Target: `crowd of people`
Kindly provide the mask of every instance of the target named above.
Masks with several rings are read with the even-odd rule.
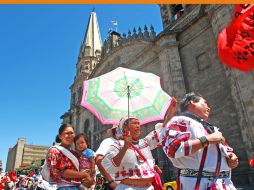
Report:
[[[13,171],[11,172],[2,173],[0,176],[0,189],[9,190],[51,190],[56,189],[46,181],[42,179],[42,177],[38,168],[35,168],[31,173],[27,174],[26,172],[22,172],[19,174]]]
[[[99,189],[134,190],[158,190],[162,189],[158,175],[162,172],[155,162],[151,150],[161,146],[167,156],[172,162],[175,167],[179,169],[178,181],[178,189],[186,190],[211,189],[236,190],[230,178],[231,170],[238,166],[238,159],[233,150],[226,142],[225,138],[218,128],[207,122],[210,114],[210,108],[204,97],[189,92],[183,99],[180,104],[181,110],[181,114],[174,116],[178,104],[176,99],[172,97],[172,102],[167,112],[164,122],[156,124],[154,129],[144,138],[140,138],[141,134],[141,128],[139,120],[136,116],[123,117],[119,120],[119,124],[111,128],[111,137],[104,139],[101,143],[97,151],[90,150],[88,140],[85,134],[75,134],[73,127],[69,124],[64,124],[59,128],[59,132],[57,136],[57,145],[52,146],[48,152],[46,160],[48,164],[51,178],[50,183],[56,185],[57,189],[62,190],[73,189]],[[71,150],[72,144],[75,144],[75,149]]]
[[[178,103],[174,97],[167,112],[163,123],[157,123],[152,131],[142,139],[141,137],[141,128],[139,120],[136,116],[123,117],[117,126],[114,125],[110,130],[111,136],[103,140],[98,149],[94,151],[89,148],[89,142],[86,134],[76,134],[72,125],[68,124],[62,124],[59,129],[55,144],[49,148],[45,161],[48,168],[49,179],[46,179],[53,189],[64,190],[77,190],[81,189],[88,190],[109,190],[113,189],[118,190],[162,190],[160,179],[161,170],[155,163],[151,150],[161,146],[168,158],[179,171],[177,181],[178,189],[185,190],[204,190],[208,189],[215,190],[236,190],[231,180],[231,170],[238,166],[238,159],[220,131],[218,127],[214,126],[207,121],[211,110],[206,99],[199,95],[192,93],[187,93],[180,103],[181,113],[174,116]],[[22,179],[16,184],[17,189],[31,189],[31,187],[20,187]],[[44,168],[41,173],[48,172]],[[37,184],[42,179],[38,179]]]

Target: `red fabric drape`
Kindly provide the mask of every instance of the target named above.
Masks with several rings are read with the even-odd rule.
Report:
[[[242,4],[240,5],[235,5],[235,9],[231,24],[220,33],[218,37],[218,54],[221,62],[230,67],[232,67],[242,71],[246,71],[254,69],[254,4]]]

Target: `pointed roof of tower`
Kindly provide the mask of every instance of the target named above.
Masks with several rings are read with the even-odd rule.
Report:
[[[85,35],[81,51],[82,55],[96,56],[95,52],[97,51],[95,50],[101,51],[101,49],[102,45],[100,32],[98,22],[96,13],[93,10],[90,15],[89,21],[87,26]],[[87,51],[89,52],[86,52]]]

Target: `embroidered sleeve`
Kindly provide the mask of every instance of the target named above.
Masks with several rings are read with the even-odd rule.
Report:
[[[187,125],[186,121],[177,117],[175,117],[171,119],[171,120],[167,125],[162,131],[160,135],[160,140],[163,147],[163,149],[167,156],[171,158],[177,158],[185,156],[189,156],[191,152],[191,149],[192,145],[190,139],[190,132],[186,132],[187,130]]]
[[[161,146],[159,138],[159,134],[161,133],[162,127],[162,123],[159,123],[155,125],[155,130],[151,131],[145,138],[145,139],[147,142],[151,150],[152,150],[160,146]]]
[[[108,151],[105,155],[102,161],[102,164],[106,171],[111,174],[117,173],[117,172],[119,169],[119,167],[117,167],[113,160],[113,159],[119,152],[120,147],[114,146],[116,145],[111,145]]]
[[[64,164],[62,164],[63,156],[61,152],[57,149],[56,148],[52,148],[50,149],[49,149],[47,157],[48,164],[50,169],[50,174],[53,179],[59,180],[61,177],[61,172],[64,168]]]
[[[62,179],[63,177],[62,175],[65,170],[68,169],[74,170],[77,171],[77,170],[74,165],[69,158],[62,154],[61,151],[56,148],[52,147],[54,148],[50,148],[47,155],[47,160],[50,170],[50,174],[53,179],[57,181],[58,180]],[[69,181],[69,180],[76,181],[80,181],[79,179],[69,178],[68,179],[64,178],[65,179]]]

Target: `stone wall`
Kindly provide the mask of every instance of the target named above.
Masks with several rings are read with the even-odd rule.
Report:
[[[6,167],[5,171],[8,172],[13,170],[14,168],[15,162],[15,158],[17,147],[17,146],[16,144],[13,148],[9,148],[7,160]]]

